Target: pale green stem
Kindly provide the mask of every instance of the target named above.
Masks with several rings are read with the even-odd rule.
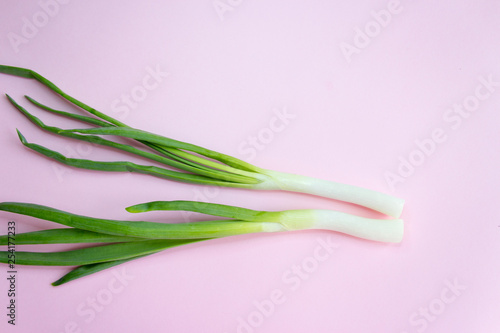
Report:
[[[361,238],[375,241],[397,243],[401,242],[404,232],[404,224],[402,219],[371,219],[331,210],[291,210],[289,211],[284,211],[279,214],[279,222],[288,230],[302,230],[313,229],[330,230]]]
[[[351,185],[304,176],[268,170],[262,170],[261,173],[270,177],[263,182],[254,186],[253,189],[276,190],[281,190],[305,193],[329,198],[352,203],[366,207],[396,218],[400,217],[404,204],[404,200],[387,194]]]

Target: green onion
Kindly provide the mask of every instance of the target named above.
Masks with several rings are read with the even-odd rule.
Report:
[[[128,212],[135,213],[146,212],[156,210],[179,210],[197,212],[215,216],[231,218],[223,220],[214,220],[186,223],[164,223],[140,221],[129,221],[102,219],[74,214],[45,206],[27,203],[7,202],[0,203],[0,210],[39,218],[82,230],[69,232],[70,229],[56,229],[48,236],[41,232],[26,233],[24,244],[34,244],[41,238],[44,243],[61,243],[61,239],[67,236],[71,243],[76,243],[75,237],[79,235],[88,242],[114,242],[135,241],[139,239],[198,239],[224,237],[250,233],[288,231],[314,229],[332,230],[358,237],[381,242],[401,242],[404,227],[402,219],[371,219],[331,210],[311,209],[276,211],[260,211],[226,205],[192,201],[156,201],[136,205],[126,208]],[[5,238],[0,238],[0,245],[6,243]],[[50,238],[58,240],[52,242]]]
[[[0,210],[16,213],[43,219],[71,227],[22,233],[15,235],[16,245],[35,244],[82,243],[112,243],[110,244],[60,252],[31,252],[19,251],[15,252],[15,263],[21,265],[64,266],[71,266],[80,265],[52,284],[59,285],[96,272],[173,247],[211,239],[212,238],[259,232],[270,232],[284,230],[279,224],[266,222],[258,223],[235,220],[211,221],[191,223],[181,223],[173,224],[137,221],[124,221],[101,219],[78,215],[44,206],[26,203],[5,202],[0,204]],[[0,262],[8,263],[11,258],[11,252],[3,250],[0,254]],[[0,236],[0,245],[7,245],[12,236]]]
[[[223,220],[211,220],[189,223],[164,223],[141,221],[128,221],[103,219],[79,215],[45,206],[27,203],[7,202],[0,203],[0,210],[34,217],[58,223],[69,227],[23,233],[16,235],[16,244],[101,243],[111,243],[67,251],[57,252],[31,252],[19,251],[15,252],[15,263],[21,265],[62,266],[79,266],[52,284],[59,285],[96,272],[173,247],[211,239],[251,233],[292,231],[315,229],[330,230],[374,241],[389,242],[400,242],[403,236],[404,222],[399,219],[370,219],[330,210],[308,210],[260,211],[227,205],[190,201],[154,201],[127,207],[127,212],[139,213],[157,210],[178,210],[189,211],[227,218]],[[10,251],[2,251],[0,255],[0,262],[5,263],[9,261]],[[9,237],[0,235],[0,245],[6,245]]]
[[[0,73],[8,74],[37,80],[70,102],[98,118],[87,117],[53,109],[27,97],[30,102],[46,111],[89,124],[97,127],[88,129],[64,129],[48,126],[32,115],[10,97],[8,96],[10,102],[31,121],[41,128],[55,134],[110,147],[138,155],[163,164],[167,168],[148,165],[141,165],[126,161],[102,162],[69,158],[47,148],[27,141],[22,134],[18,132],[21,142],[27,147],[41,154],[65,164],[80,168],[106,171],[133,172],[152,175],[162,178],[191,183],[262,190],[281,190],[311,194],[348,202],[367,207],[393,217],[400,217],[404,203],[402,199],[382,193],[350,185],[298,175],[263,169],[233,157],[202,147],[132,128],[117,120],[81,102],[65,93],[54,84],[39,74],[29,69],[0,65]],[[132,139],[142,144],[141,149],[102,138],[111,135]]]

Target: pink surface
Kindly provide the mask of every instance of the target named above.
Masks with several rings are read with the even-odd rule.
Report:
[[[7,323],[7,265],[0,265],[0,332],[403,332],[500,332],[500,222],[498,218],[500,91],[499,3],[495,1],[359,1],[354,4],[338,1],[180,1],[174,2],[94,1],[61,3],[51,0],[26,2],[3,1],[0,5],[0,63],[34,69],[80,100],[135,127],[209,147],[265,167],[364,186],[405,198],[405,236],[402,244],[392,245],[365,241],[330,232],[317,231],[235,237],[173,249],[56,288],[49,285],[69,269],[18,266],[15,327]],[[16,127],[31,141],[49,146],[69,156],[102,160],[118,160],[120,153],[72,142],[40,131],[1,98],[1,201],[31,202],[98,217],[165,221],[200,219],[196,214],[156,213],[130,216],[123,207],[151,200],[200,200],[263,209],[331,208],[366,216],[379,216],[359,207],[306,195],[222,189],[176,183],[140,175],[86,171],[60,166],[26,149],[17,141]],[[28,107],[22,96],[26,94],[54,106],[74,110],[37,83],[0,74],[0,89]],[[17,232],[52,228],[55,224],[0,211],[1,234],[6,234],[8,221],[16,221]],[[30,108],[47,122],[70,128],[75,124]],[[323,245],[324,257],[314,256]]]

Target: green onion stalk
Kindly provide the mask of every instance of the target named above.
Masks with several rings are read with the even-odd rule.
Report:
[[[120,121],[105,114],[68,95],[50,81],[34,71],[23,68],[0,65],[0,72],[24,78],[35,79],[68,101],[91,114],[94,117],[75,114],[51,108],[25,95],[30,103],[46,111],[92,125],[94,128],[85,128],[63,129],[47,125],[28,111],[11,97],[7,96],[12,105],[40,128],[58,135],[112,148],[131,153],[160,163],[166,167],[139,164],[128,161],[108,162],[69,158],[46,147],[30,142],[18,131],[19,138],[23,145],[58,162],[75,167],[94,170],[124,172],[132,172],[152,175],[157,177],[189,183],[261,190],[280,190],[305,193],[357,204],[396,218],[401,216],[404,200],[387,194],[364,188],[316,178],[264,169],[231,156],[202,147],[130,127]],[[140,148],[110,140],[110,135],[131,139],[141,143]]]
[[[376,241],[397,243],[402,240],[404,227],[402,219],[370,219],[330,210],[313,210],[261,211],[232,206],[192,201],[154,201],[127,207],[129,213],[139,213],[159,210],[166,211],[179,210],[196,212],[226,218],[221,220],[212,220],[184,223],[167,223],[103,219],[79,215],[45,206],[30,203],[8,202],[0,203],[0,210],[25,215],[58,223],[66,227],[16,234],[15,239],[16,245],[85,243],[95,245],[79,249],[59,252],[35,252],[15,251],[15,263],[19,265],[60,266],[78,266],[52,284],[56,286],[103,270],[136,259],[174,247],[219,238],[247,234],[280,232],[317,229],[334,231],[360,238]],[[0,263],[9,263],[12,257],[10,251],[0,251]],[[0,245],[7,245],[11,236],[0,236]]]

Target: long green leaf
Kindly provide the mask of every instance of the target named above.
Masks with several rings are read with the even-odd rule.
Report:
[[[54,286],[58,286],[67,283],[76,279],[81,278],[118,265],[137,259],[147,256],[151,254],[158,253],[153,251],[152,253],[135,257],[124,259],[85,265],[80,266],[75,268],[66,274],[56,281],[51,284]]]
[[[45,206],[27,203],[8,202],[0,203],[0,210],[26,215],[58,223],[75,228],[114,235],[118,235],[154,239],[180,239],[213,238],[252,233],[282,231],[281,225],[274,223],[258,223],[235,220],[209,221],[186,223],[162,223],[142,221],[125,221],[94,218],[70,213]]]
[[[111,261],[92,264],[83,265],[75,268],[65,275],[56,281],[51,284],[54,286],[58,286],[63,284],[85,276],[96,273],[103,270],[134,260],[165,250],[166,249],[161,249],[161,250],[143,255],[138,256],[125,259],[115,260]],[[177,246],[183,245],[194,242],[191,240],[189,240],[185,243],[179,242],[174,245],[170,244],[169,248]]]
[[[234,206],[194,201],[154,201],[131,206],[126,208],[127,212],[136,213],[160,210],[175,211],[175,210],[196,212],[216,216],[232,218],[240,220],[256,222],[275,222],[279,220],[277,218],[282,212],[276,212],[258,211]]]
[[[187,239],[175,240],[160,240],[148,240],[128,242],[97,246],[74,250],[58,252],[31,252],[15,251],[15,264],[20,265],[55,266],[74,266],[91,264],[110,261],[127,259],[160,251],[167,248],[204,240],[207,239],[185,240]],[[0,251],[0,262],[8,264],[10,252],[6,251]]]
[[[14,239],[15,245],[34,244],[58,244],[81,243],[105,243],[131,241],[143,240],[142,238],[111,235],[73,228],[58,228],[54,229],[44,230],[16,234]],[[13,237],[6,235],[2,235],[0,238],[0,245],[7,245],[9,241]]]
[[[67,100],[88,112],[104,120],[119,126],[126,125],[121,122],[111,117],[104,114],[80,101],[70,96],[64,92],[53,83],[36,72],[29,69],[11,66],[0,65],[0,73],[8,74],[12,75],[26,78],[35,79]]]
[[[72,113],[54,109],[43,104],[37,101],[29,96],[25,95],[25,98],[30,102],[36,106],[44,110],[67,118],[76,120],[94,125],[103,127],[116,126],[112,124],[95,118]],[[6,95],[9,99],[17,108],[18,105],[7,93]]]
[[[23,145],[47,157],[67,165],[84,169],[114,172],[133,172],[143,174],[151,175],[162,178],[197,184],[244,188],[251,188],[252,184],[237,183],[222,181],[207,177],[194,174],[185,173],[152,166],[142,165],[127,161],[107,162],[73,158],[69,158],[57,152],[40,145],[28,142],[22,134],[18,131],[19,138]]]

